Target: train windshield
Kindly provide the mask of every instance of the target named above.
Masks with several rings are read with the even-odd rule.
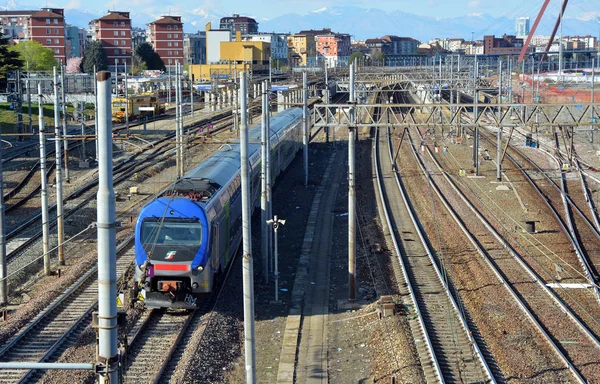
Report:
[[[182,246],[200,246],[202,239],[202,228],[201,223],[197,220],[165,219],[163,220],[146,220],[142,223],[141,238],[143,246],[154,245],[159,245],[171,246],[175,245]]]

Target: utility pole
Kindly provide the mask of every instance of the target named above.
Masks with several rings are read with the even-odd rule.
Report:
[[[111,91],[110,72],[102,71],[97,74],[98,90],[99,129],[98,129],[100,145],[99,164],[99,180],[97,196],[98,280],[98,337],[97,362],[104,365],[99,374],[99,384],[119,384],[118,370],[119,360],[117,337],[117,332],[116,279],[116,225],[115,196],[113,187],[112,150]]]
[[[24,136],[20,136],[24,133],[23,130],[22,105],[22,90],[21,73],[20,69],[15,72],[16,77],[15,88],[17,95],[17,103],[16,107],[17,117],[17,131],[20,135],[17,140],[19,142],[24,140]]]
[[[94,127],[95,133],[95,160],[97,164],[99,160],[99,152],[98,129],[98,94],[97,83],[96,78],[97,80],[97,74],[96,67],[94,64],[94,75],[93,82],[94,86],[95,102],[94,109],[95,123]]]
[[[279,302],[278,295],[278,283],[279,277],[278,279],[279,274],[278,269],[278,229],[280,225],[285,225],[286,220],[282,219],[278,219],[276,214],[273,219],[269,219],[266,223],[273,226],[274,236],[274,269],[275,285],[274,283],[275,289],[275,302]]]
[[[189,86],[190,92],[190,100],[191,116],[193,119],[194,115],[194,93],[193,82],[190,75],[190,80],[189,78],[190,84],[190,88]]]
[[[592,68],[591,89],[591,122],[593,123],[595,119],[594,111],[595,95],[595,60],[596,59],[592,58]],[[594,127],[592,124],[590,127],[590,143],[594,143]]]
[[[478,154],[479,140],[478,105],[479,92],[477,83],[477,79],[479,75],[479,67],[477,57],[475,57],[475,67],[474,71],[475,77],[474,99],[473,118],[475,125],[475,130],[473,152],[473,158],[475,170],[475,174],[479,176],[479,165]]]
[[[27,82],[26,80],[27,88],[27,97],[28,105],[29,125],[29,133],[33,134],[34,133],[33,129],[32,112],[31,94],[30,89],[31,84],[30,83],[30,75],[28,70],[27,72]]]
[[[354,301],[356,298],[356,251],[355,247],[356,233],[355,224],[356,226],[356,202],[355,181],[356,177],[355,156],[355,115],[355,92],[354,88],[355,80],[355,69],[353,64],[350,68],[349,91],[350,115],[350,123],[348,129],[348,160],[349,164],[348,183],[348,248],[349,252],[348,259],[348,275],[349,301]]]
[[[267,220],[268,220],[267,211],[268,213],[267,204],[267,152],[268,138],[270,134],[267,124],[267,117],[268,113],[267,108],[267,100],[268,96],[266,84],[265,85],[265,91],[262,95],[261,133],[261,240],[262,262],[262,274],[263,280],[266,285],[269,281],[269,272],[268,268],[270,248],[268,240],[269,236],[268,234],[269,230]]]
[[[6,253],[5,223],[5,213],[4,198],[3,181],[2,158],[3,158],[2,151],[2,143],[0,140],[0,280],[0,306],[4,306],[8,304],[8,300],[7,271],[8,267]]]
[[[250,216],[252,204],[250,198],[249,162],[248,153],[248,132],[247,109],[247,83],[246,74],[243,70],[240,74],[240,108],[241,116],[240,139],[241,183],[242,207],[243,251],[242,262],[243,276],[244,322],[245,358],[246,380],[246,384],[256,384],[256,366],[255,343],[254,320],[254,296],[253,265],[251,235],[251,225]]]
[[[304,185],[308,187],[308,173],[309,175],[308,166],[308,150],[309,132],[308,101],[308,97],[307,72],[303,72],[303,156],[304,164],[305,178]]]
[[[503,80],[502,67],[502,62],[500,59],[499,64],[499,70],[498,93],[498,121],[497,144],[497,181],[500,182],[502,181],[501,169],[502,151],[502,145],[501,147],[502,139],[502,122],[501,124],[502,116],[502,107],[500,106],[502,103],[502,84]],[[510,68],[509,71],[509,76],[513,76],[510,73]]]
[[[270,102],[269,93],[267,93],[266,101],[267,105],[266,124],[267,122],[267,132],[269,133],[266,138],[266,177],[267,205],[266,203],[267,211],[267,217],[273,217],[272,206],[272,182],[271,177],[272,173],[271,168],[271,156],[270,133]],[[271,231],[267,231],[268,237],[268,251],[269,261],[268,259],[269,267],[269,271],[273,270],[272,269],[272,263],[271,259],[272,251],[271,247],[272,243],[272,235]],[[270,89],[268,83],[266,89]]]
[[[168,68],[167,87],[167,103],[170,104],[171,102],[171,65],[170,65],[166,68]]]
[[[127,64],[125,60],[124,71],[125,69],[124,78],[124,91],[126,107],[125,115],[126,114],[125,118],[126,126],[127,137],[129,137],[129,113],[128,92],[128,81]]]
[[[68,161],[68,140],[66,140],[67,132],[67,115],[65,90],[66,86],[64,71],[64,66],[61,65],[61,89],[63,120],[63,135],[65,139],[64,142],[64,146],[65,178],[68,184],[70,183],[70,179]],[[85,150],[85,140],[83,143],[84,152]]]
[[[180,118],[179,109],[180,99],[179,101],[178,83],[179,85],[178,78],[178,65],[175,68],[175,98],[176,120],[176,124],[175,128],[176,132],[176,161],[177,175],[177,179],[181,179],[183,175],[181,171],[182,168],[180,163],[181,159],[181,148],[180,144],[182,139],[180,135],[179,122]]]
[[[53,67],[54,81],[54,102],[55,142],[56,168],[55,175],[56,200],[57,210],[57,225],[58,257],[60,266],[65,264],[64,255],[64,249],[63,245],[64,239],[63,214],[63,200],[61,158],[62,157],[59,107],[58,92],[58,81],[57,68]]]
[[[39,125],[39,138],[40,156],[41,194],[42,218],[43,246],[43,252],[44,272],[47,276],[51,274],[50,265],[49,242],[48,202],[47,191],[46,168],[46,163],[45,130],[43,109],[42,90],[41,83],[38,82],[38,103]]]
[[[183,76],[183,68],[178,61],[177,63],[178,71],[178,79],[179,117],[179,136],[181,141],[180,144],[180,150],[179,154],[180,158],[181,173],[181,177],[183,177],[185,173],[184,148],[184,142],[183,144],[184,136],[184,123],[183,100],[183,91],[182,93],[183,86],[182,82]]]

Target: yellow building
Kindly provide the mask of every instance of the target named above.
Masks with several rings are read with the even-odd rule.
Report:
[[[243,71],[255,73],[268,73],[271,54],[271,48],[270,43],[262,41],[242,41],[240,32],[238,30],[235,41],[220,41],[220,54],[219,63],[208,64],[204,65],[189,65],[189,71],[192,76],[193,81],[209,81],[214,78],[227,79],[232,79],[238,72]],[[207,32],[207,48],[209,45],[209,36]]]
[[[295,65],[303,66],[307,66],[307,62],[308,63],[316,58],[316,44],[314,35],[310,34],[303,34],[301,33],[288,36],[288,45],[292,51],[292,60],[296,59]]]

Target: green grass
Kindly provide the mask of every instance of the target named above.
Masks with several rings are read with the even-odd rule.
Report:
[[[11,103],[0,103],[0,132],[3,134],[10,134],[17,133],[17,114],[15,109],[10,109]],[[47,127],[54,127],[54,110],[52,105],[44,105],[44,122]],[[37,130],[38,124],[38,104],[32,104],[32,116],[34,129]],[[29,118],[28,115],[28,105],[23,103],[22,112],[22,119],[24,127],[28,127]]]

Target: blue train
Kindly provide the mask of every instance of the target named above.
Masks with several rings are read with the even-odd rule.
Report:
[[[196,308],[200,303],[199,297],[211,292],[215,275],[224,271],[238,248],[242,238],[242,218],[240,160],[239,144],[225,145],[156,198],[141,209],[135,228],[136,286],[134,296],[144,301],[147,307]],[[288,166],[302,146],[302,109],[292,107],[272,117],[270,127],[272,181]],[[261,148],[259,144],[249,144],[248,151],[250,167],[251,199],[255,208],[258,204],[260,192]],[[260,125],[249,131],[249,143],[261,142],[261,129]]]

